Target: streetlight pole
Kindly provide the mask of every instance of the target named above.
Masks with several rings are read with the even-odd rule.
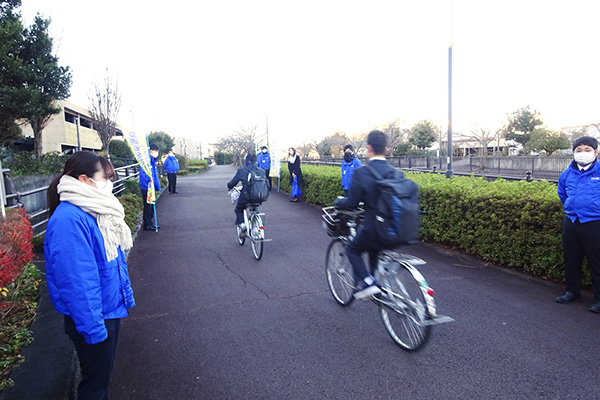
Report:
[[[269,136],[268,129],[268,116],[269,115],[265,114],[266,122],[266,136],[267,142],[267,146],[270,150]]]
[[[77,140],[77,151],[81,151],[80,135],[79,126],[79,115],[77,115],[76,118],[76,122]]]
[[[448,127],[447,160],[447,164],[446,177],[449,178],[453,175],[452,164],[452,57],[453,35],[453,0],[451,3],[451,21],[450,44],[448,50]]]

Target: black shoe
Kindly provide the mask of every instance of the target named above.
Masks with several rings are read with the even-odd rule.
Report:
[[[179,194],[179,193],[175,191],[173,192],[171,193],[173,194]]]
[[[573,293],[567,291],[561,296],[556,297],[555,300],[556,302],[564,304],[568,303],[573,302],[581,301],[581,296],[578,294]]]
[[[590,311],[596,313],[600,313],[600,301],[596,301],[592,306],[590,309]]]
[[[160,226],[146,226],[143,228],[144,230],[155,231],[160,229]]]

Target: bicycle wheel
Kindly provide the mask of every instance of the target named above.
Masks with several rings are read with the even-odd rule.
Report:
[[[242,234],[242,231],[239,226],[240,225],[236,225],[236,230],[238,243],[241,245],[244,245],[245,239],[245,231],[243,236]]]
[[[420,285],[411,272],[405,265],[393,260],[389,270],[389,274],[382,282],[385,286],[383,301],[380,305],[380,314],[387,332],[398,346],[408,351],[417,351],[427,342],[431,327],[427,322],[431,318],[425,298]]]
[[[260,260],[262,256],[263,252],[264,226],[263,228],[262,219],[257,215],[252,215],[250,223],[250,236],[252,251],[255,259]]]
[[[342,306],[348,306],[354,299],[353,295],[355,291],[353,269],[346,255],[345,248],[343,241],[339,238],[331,241],[328,247],[326,255],[326,273],[328,286],[335,300]]]

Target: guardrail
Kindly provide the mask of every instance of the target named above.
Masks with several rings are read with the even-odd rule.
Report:
[[[497,162],[497,166],[481,168],[476,157],[453,157],[453,175],[481,177],[490,181],[500,178],[511,181],[526,180],[526,181],[541,180],[557,183],[561,173],[571,162],[573,158],[558,157],[554,160],[545,157],[543,161],[549,161],[550,169],[533,168],[534,164],[533,160],[540,159],[533,157],[523,157],[517,158],[517,162],[502,167],[497,159],[490,157],[488,164],[493,161]],[[390,164],[397,168],[407,171],[427,173],[445,173],[446,162],[437,157],[387,157]],[[341,166],[342,159],[333,158],[317,160],[303,159],[301,163],[313,165]],[[364,164],[368,161],[365,157],[360,159]],[[528,168],[511,168],[519,166]],[[505,165],[507,160],[502,160]]]
[[[0,191],[2,210],[2,215],[5,215],[4,208],[15,208],[24,207],[21,201],[24,197],[47,191],[49,185],[44,186],[23,192],[6,193],[5,177],[10,170],[8,169],[1,169],[2,175],[0,181]],[[139,163],[135,163],[115,168],[117,178],[114,183],[113,192],[116,196],[125,190],[124,182],[128,179],[137,178],[139,174]],[[32,224],[34,235],[38,236],[45,233],[45,225],[48,220],[47,214],[49,210],[47,206],[42,209],[31,212],[27,212],[27,216]]]

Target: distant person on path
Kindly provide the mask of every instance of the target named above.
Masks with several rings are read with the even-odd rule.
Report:
[[[180,168],[178,160],[174,153],[172,149],[168,151],[168,155],[163,164],[164,169],[167,173],[168,183],[168,190],[169,194],[179,194],[176,190],[177,178],[177,173]]]
[[[78,399],[108,399],[109,383],[115,356],[121,319],[128,316],[128,309],[135,305],[124,251],[132,248],[132,234],[124,219],[124,208],[112,193],[112,180],[117,176],[110,161],[91,152],[79,151],[70,156],[66,162],[63,173],[50,184],[47,194],[50,217],[47,224],[44,247],[47,284],[51,301],[57,311],[64,316],[64,331],[74,343],[81,369],[81,381],[78,388]]]
[[[156,230],[161,227],[155,225],[153,204],[149,204],[147,201],[148,186],[150,182],[150,178],[142,168],[140,168],[139,179],[144,205],[143,210],[143,230]],[[150,169],[157,197],[160,192],[161,188],[156,165],[159,152],[159,147],[155,144],[151,144],[149,148],[150,160]]]
[[[349,193],[350,185],[354,171],[357,168],[361,167],[362,163],[359,159],[355,158],[354,150],[353,145],[349,144],[344,147],[344,160],[342,161],[341,170],[342,171],[341,184],[343,188],[344,193],[344,197],[348,197]]]
[[[600,313],[600,165],[597,160],[598,150],[598,142],[595,138],[584,136],[575,140],[573,144],[574,161],[560,176],[558,186],[558,194],[564,207],[564,212],[562,238],[564,250],[564,260],[566,289],[565,293],[554,300],[560,303],[568,303],[581,300],[580,292],[582,267],[583,258],[586,257],[590,268],[594,299],[594,303],[589,310],[595,313]]]
[[[257,162],[259,167],[265,171],[269,184],[269,192],[272,188],[272,179],[270,176],[271,161],[271,157],[268,148],[262,145],[261,150],[257,156]]]
[[[377,240],[374,228],[375,218],[375,208],[378,192],[373,174],[365,166],[355,170],[348,197],[335,199],[334,206],[344,210],[355,210],[360,202],[364,202],[365,214],[364,221],[353,240],[347,245],[346,252],[349,260],[353,268],[355,276],[360,280],[356,283],[360,289],[353,296],[358,299],[365,299],[382,292],[371,274],[376,269],[379,251],[388,249]],[[398,173],[387,161],[384,155],[387,147],[387,138],[384,132],[374,130],[367,135],[367,155],[369,159],[368,164],[374,168],[384,179]],[[363,252],[368,252],[370,268],[368,270],[362,257]]]
[[[299,188],[303,182],[303,178],[301,168],[301,161],[300,157],[296,154],[296,150],[293,148],[289,148],[288,159],[289,183],[292,187],[294,183],[294,178],[296,178],[296,182]],[[299,196],[292,196],[291,201],[294,202],[299,202]]]
[[[245,162],[245,166],[237,170],[235,176],[227,184],[228,189],[231,190],[240,182],[242,183],[242,188],[234,210],[236,217],[235,224],[239,226],[242,232],[245,232],[244,210],[247,206],[249,202],[249,187],[250,173],[264,174],[264,170],[260,169],[256,163],[257,159],[256,155],[251,152],[246,157]]]

